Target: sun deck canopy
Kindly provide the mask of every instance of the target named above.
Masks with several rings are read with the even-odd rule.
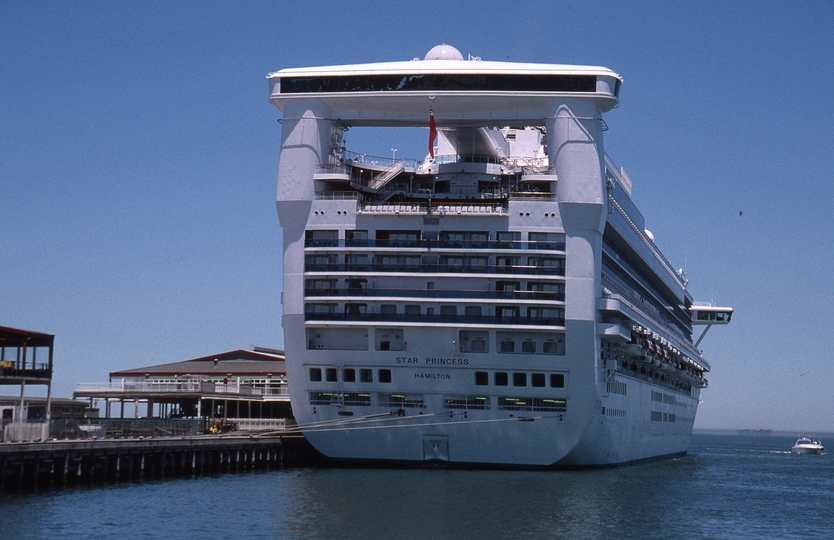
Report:
[[[433,107],[437,122],[446,125],[542,125],[544,118],[555,113],[555,103],[564,98],[594,99],[601,113],[617,106],[619,89],[623,78],[604,67],[482,61],[478,58],[464,59],[456,49],[443,44],[431,50],[424,60],[321,67],[284,69],[269,75],[270,101],[283,112],[290,101],[305,99],[321,99],[332,111],[333,118],[347,125],[387,125],[392,126],[427,125],[429,104]],[[432,54],[439,47],[450,49],[453,53]]]

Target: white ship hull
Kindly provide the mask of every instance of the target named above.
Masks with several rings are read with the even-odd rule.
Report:
[[[707,364],[691,341],[692,325],[728,323],[731,309],[694,309],[682,274],[674,272],[642,227],[642,217],[630,199],[631,181],[603,152],[600,114],[616,105],[620,77],[603,68],[532,66],[544,79],[485,79],[478,74],[513,69],[514,65],[441,58],[409,63],[283,71],[270,76],[273,103],[284,112],[277,204],[284,236],[283,324],[290,394],[295,418],[310,442],[325,455],[340,460],[480,467],[564,467],[607,466],[680,455],[687,452]],[[440,127],[437,155],[421,162],[369,160],[341,149],[344,125],[425,125],[430,94]],[[462,93],[446,84],[468,84],[473,73],[485,90]],[[419,74],[449,70],[449,79],[423,80]],[[520,128],[491,129],[505,120]],[[404,78],[390,82],[398,69]]]

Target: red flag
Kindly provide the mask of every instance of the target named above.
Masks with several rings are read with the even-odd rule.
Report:
[[[432,108],[430,105],[430,130],[428,147],[429,147],[430,156],[434,159],[434,142],[437,136],[437,131],[434,117]]]

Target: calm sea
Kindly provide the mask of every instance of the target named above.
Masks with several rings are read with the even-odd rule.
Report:
[[[132,538],[288,538],[292,539],[515,538],[715,538],[834,538],[834,459],[829,455],[801,456],[788,453],[795,437],[764,437],[696,434],[687,457],[658,463],[607,470],[572,472],[540,472],[332,469],[299,469],[0,494],[0,539],[57,538],[127,539]]]

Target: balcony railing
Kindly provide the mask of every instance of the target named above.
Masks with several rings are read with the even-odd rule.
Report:
[[[564,292],[514,290],[449,290],[427,289],[399,289],[367,288],[363,289],[357,288],[306,288],[304,292],[305,297],[390,297],[413,298],[439,298],[494,299],[534,300],[545,301],[558,301],[562,302],[566,299]]]
[[[565,241],[549,241],[548,242],[500,240],[487,241],[483,240],[438,240],[416,239],[412,240],[356,239],[343,240],[335,239],[306,239],[304,248],[412,248],[425,250],[448,249],[481,250],[508,250],[565,251]]]
[[[394,314],[372,313],[321,313],[307,312],[305,316],[305,321],[335,321],[358,322],[400,322],[423,323],[441,323],[491,325],[520,325],[543,326],[558,326],[562,327],[566,324],[564,317],[552,318],[505,315],[483,315],[479,316],[469,315],[423,314]]]
[[[478,274],[542,275],[551,276],[565,276],[565,267],[547,266],[526,266],[484,265],[474,266],[451,264],[363,264],[351,263],[347,264],[331,263],[322,264],[306,263],[304,272],[345,273],[343,272],[356,273],[370,272],[375,273],[385,272],[402,273],[426,273],[430,274],[445,273]]]

